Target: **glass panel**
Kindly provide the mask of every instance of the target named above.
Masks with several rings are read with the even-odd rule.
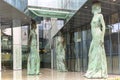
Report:
[[[111,64],[112,60],[112,50],[111,46],[112,48],[111,39],[111,32],[112,28],[110,26],[106,26],[106,31],[104,44],[105,48],[105,50],[107,57],[107,61],[108,73],[112,73],[112,62]],[[107,18],[109,22],[110,18],[111,17]],[[108,24],[110,24],[110,22],[105,23]]]
[[[2,70],[11,69],[13,69],[12,65],[13,67],[13,59],[12,55],[13,57],[12,50],[12,33],[11,28],[4,28],[6,29],[2,29],[1,32],[2,33],[1,37],[1,41],[2,45],[1,46],[2,60]],[[3,27],[3,26],[2,25],[2,27]]]
[[[46,0],[48,1],[44,0],[28,0],[28,5],[33,6],[45,7],[52,8],[66,9],[74,10],[78,10],[87,0]]]
[[[18,9],[22,11],[24,11],[27,7],[28,2],[27,4],[28,0],[3,0],[5,1],[13,6]]]
[[[106,28],[105,43],[105,49],[107,57],[107,63],[108,69],[108,73],[119,74],[119,55],[118,57],[119,53],[119,48],[118,50],[119,46],[119,27],[120,23],[118,21],[118,13],[116,13],[112,14],[111,16],[109,16],[108,20],[105,21],[110,21],[106,24],[108,24]]]
[[[81,53],[81,39],[82,41],[81,36],[81,31],[79,30],[76,32],[74,32],[74,46],[75,60],[75,71],[80,71],[81,63],[80,64],[81,61],[81,57],[80,59]]]
[[[113,64],[113,72],[114,74],[118,74],[119,72],[119,60],[118,53],[119,55],[118,51],[118,48],[119,44],[118,46],[119,42],[119,38],[118,40],[119,36],[118,38],[119,32],[119,27],[120,23],[118,21],[118,13],[115,13],[111,15],[111,21],[112,25],[111,23],[112,27],[112,32],[111,36],[112,44],[112,54],[113,58],[112,56]]]

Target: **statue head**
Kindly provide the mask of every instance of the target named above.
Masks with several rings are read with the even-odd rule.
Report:
[[[61,36],[58,36],[58,42],[61,42],[62,38]]]
[[[31,25],[31,29],[36,29],[36,21],[32,19],[31,22],[32,22]]]
[[[93,14],[100,13],[101,13],[101,3],[98,1],[93,1],[92,8],[92,12]]]

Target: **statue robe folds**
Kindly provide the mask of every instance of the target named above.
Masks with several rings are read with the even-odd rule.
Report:
[[[30,52],[29,56],[28,57],[27,71],[27,74],[30,75],[38,75],[40,70],[40,60],[39,53],[37,49],[37,36],[34,30],[31,30],[30,35],[31,37],[32,35],[31,39]]]

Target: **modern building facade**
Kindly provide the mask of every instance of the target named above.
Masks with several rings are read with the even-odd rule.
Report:
[[[86,72],[88,64],[88,53],[91,41],[92,40],[90,24],[92,17],[93,16],[91,12],[92,1],[90,0],[38,0],[0,0],[0,39],[0,57],[1,55],[0,62],[0,70],[19,70],[26,69],[27,67],[27,59],[29,51],[27,45],[28,47],[28,39],[30,28],[30,23],[31,25],[30,19],[32,19],[36,20],[37,24],[37,35],[38,47],[37,47],[40,53],[41,61],[41,68],[47,68],[51,69],[56,70],[57,66],[56,65],[56,37],[58,36],[62,36],[64,37],[66,49],[65,50],[65,64],[68,71],[69,72],[82,72],[82,73]],[[102,6],[102,13],[104,16],[105,21],[106,25],[106,30],[104,43],[107,59],[108,73],[111,74],[115,74],[119,75],[120,73],[120,32],[120,1],[118,0],[98,0],[101,2]]]
[[[0,40],[1,44],[0,53],[1,59],[0,57],[1,61],[0,59],[1,65],[0,70],[3,69],[1,70],[8,69],[13,69],[15,70],[22,69],[22,42],[21,33],[22,29],[21,31],[21,26],[29,25],[30,23],[30,18],[27,16],[22,12],[16,8],[12,5],[9,4],[3,0],[0,0],[0,35],[1,33],[0,37],[1,35]]]
[[[61,32],[64,37],[66,42],[66,65],[69,71],[80,71],[85,72],[87,70],[88,62],[88,53],[90,45],[90,43],[92,38],[91,33],[90,22],[92,18],[93,15],[91,13],[91,5],[92,5],[91,1],[87,1],[78,11],[70,20],[69,22],[65,24],[63,28],[57,33],[53,40],[55,40],[56,36],[58,36]],[[120,70],[119,49],[119,16],[120,14],[119,5],[120,7],[119,2],[118,0],[113,1],[115,0],[107,1],[109,0],[103,1],[105,0],[98,0],[101,2],[102,6],[102,12],[104,16],[106,24],[105,42],[104,43],[107,58],[108,72],[108,73],[113,74],[120,74]],[[55,61],[53,67],[56,68],[55,63]],[[55,50],[53,54],[54,55],[56,55]],[[56,60],[52,60],[54,61]]]

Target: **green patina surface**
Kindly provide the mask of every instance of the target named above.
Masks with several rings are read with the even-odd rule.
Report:
[[[50,10],[40,9],[32,8],[28,8],[28,11],[25,13],[33,18],[38,17],[36,16],[41,17],[49,17],[56,18],[65,19],[69,18],[73,16],[73,12],[68,11],[64,11],[60,10],[62,11],[58,10],[60,11],[56,10]]]

